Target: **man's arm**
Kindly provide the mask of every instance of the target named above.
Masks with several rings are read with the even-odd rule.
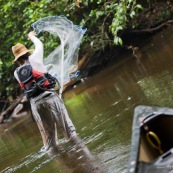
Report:
[[[43,63],[43,45],[41,41],[36,37],[36,33],[33,31],[31,31],[28,35],[28,39],[29,39],[34,43],[35,47],[35,49],[32,55],[29,56],[29,60],[31,65],[34,69],[44,73],[47,72],[45,67]]]

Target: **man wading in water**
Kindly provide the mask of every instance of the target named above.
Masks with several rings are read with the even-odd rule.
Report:
[[[30,101],[32,113],[35,120],[37,124],[41,134],[44,146],[42,149],[47,150],[52,147],[56,147],[57,145],[56,128],[61,129],[66,139],[71,139],[76,137],[76,131],[74,126],[71,120],[68,115],[67,111],[63,103],[63,102],[53,88],[55,87],[56,81],[51,75],[47,73],[45,66],[43,64],[43,45],[41,41],[36,37],[36,32],[32,31],[28,34],[28,38],[33,42],[35,46],[35,50],[29,50],[23,45],[19,43],[12,47],[12,51],[15,58],[14,61],[20,66],[15,70],[14,75],[19,83],[26,96]],[[30,52],[34,52],[31,55]]]

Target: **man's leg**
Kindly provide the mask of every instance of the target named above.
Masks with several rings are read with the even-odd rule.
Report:
[[[39,101],[35,103],[31,102],[31,107],[33,115],[34,118],[36,122],[42,137],[43,143],[46,148],[52,147],[56,145],[55,132],[54,118],[51,116],[53,116],[51,112],[50,107],[45,103],[41,103],[44,101],[40,101],[39,99]]]
[[[52,113],[54,114],[55,120],[57,124],[57,127],[61,129],[63,132],[63,133],[67,140],[68,139],[72,138],[77,135],[76,132],[76,130],[69,116],[66,108],[63,102],[59,97],[58,95],[54,95],[54,98],[53,96],[52,101],[55,103],[50,105],[52,105]]]

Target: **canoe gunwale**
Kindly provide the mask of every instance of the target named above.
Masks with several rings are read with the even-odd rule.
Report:
[[[141,129],[144,128],[145,125],[157,118],[163,116],[168,116],[172,118],[173,118],[173,109],[165,107],[160,107],[142,106],[137,106],[134,111],[133,125],[132,128],[131,149],[128,168],[128,173],[137,173],[138,171],[139,160],[138,162],[139,154],[140,144],[141,136],[140,138],[141,133]],[[151,166],[152,164],[156,165],[161,163],[164,158],[169,155],[171,156],[169,157],[173,157],[173,149],[170,149],[170,150],[161,155],[160,157],[151,162],[147,163],[146,164]],[[144,164],[146,163],[142,161],[143,163],[141,164]],[[144,166],[145,168],[145,165]]]

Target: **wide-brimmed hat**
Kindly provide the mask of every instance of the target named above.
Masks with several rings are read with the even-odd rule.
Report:
[[[23,44],[19,43],[16,44],[16,45],[12,47],[12,51],[15,58],[14,61],[15,61],[20,57],[24,55],[29,52],[33,52],[35,50],[33,49],[27,49]]]

